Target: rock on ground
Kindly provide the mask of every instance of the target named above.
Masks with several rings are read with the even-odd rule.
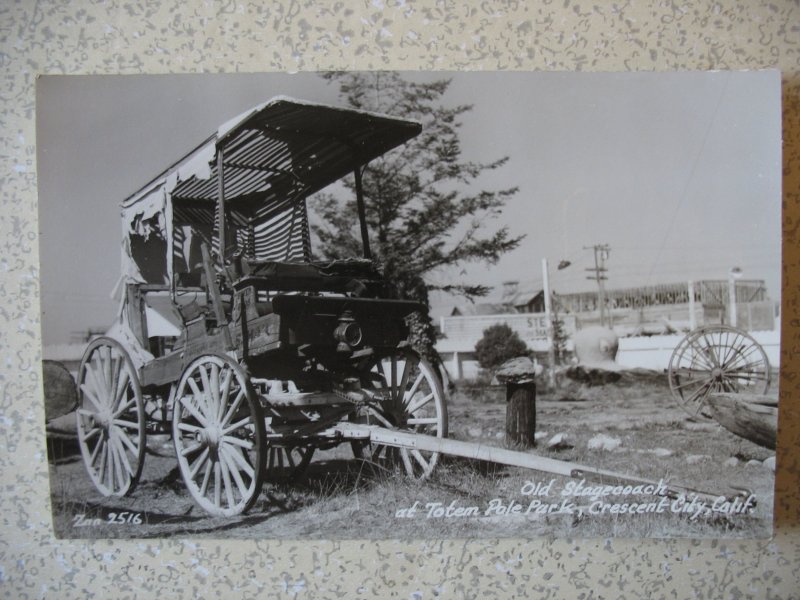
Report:
[[[653,449],[643,450],[642,452],[655,455],[661,457],[668,457],[673,455],[673,452],[671,450],[664,448],[657,448]]]
[[[567,442],[567,436],[563,433],[557,433],[547,442],[546,446],[551,449],[560,449],[573,447]]]
[[[776,468],[776,458],[775,456],[771,456],[763,461],[763,466],[768,468],[774,472]]]
[[[739,462],[739,459],[735,457],[730,457],[730,458],[725,461],[724,461],[723,465],[727,467],[733,467],[738,466]]]
[[[687,464],[695,464],[706,461],[711,459],[710,455],[701,454],[699,455],[687,455],[686,460]]]
[[[598,434],[590,439],[587,444],[588,449],[593,450],[612,451],[619,447],[622,443],[620,439],[603,434]]]

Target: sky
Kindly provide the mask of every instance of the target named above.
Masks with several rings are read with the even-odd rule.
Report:
[[[607,289],[704,279],[726,279],[731,267],[740,267],[744,279],[764,279],[771,298],[780,298],[781,127],[779,74],[775,71],[752,72],[628,73],[530,73],[514,72],[408,73],[414,79],[453,78],[443,102],[474,106],[462,119],[461,138],[464,159],[488,162],[507,155],[508,163],[474,182],[482,189],[520,188],[498,219],[486,223],[487,231],[503,226],[525,237],[519,248],[503,257],[497,265],[469,265],[430,274],[430,283],[462,281],[494,286],[496,299],[502,282],[512,280],[539,286],[543,257],[551,263],[551,288],[558,293],[595,290],[586,268],[593,267],[593,253],[584,247],[609,244]],[[120,203],[234,116],[278,94],[341,106],[336,87],[315,74],[291,74],[119,76],[42,76],[37,83],[37,131],[43,338],[45,345],[68,342],[73,333],[112,325],[116,304],[109,296],[120,274]],[[464,299],[435,294],[431,314],[445,314]],[[573,264],[561,272],[554,267],[562,259]]]

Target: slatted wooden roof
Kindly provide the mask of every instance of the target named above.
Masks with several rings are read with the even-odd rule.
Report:
[[[177,171],[190,158],[199,154],[209,155],[210,144],[223,151],[223,169],[226,202],[256,200],[260,204],[310,195],[351,172],[356,165],[362,165],[416,136],[421,130],[420,123],[367,112],[315,104],[283,97],[279,97],[257,107],[223,127],[202,146],[191,153],[174,167],[146,186],[150,188],[160,179],[166,181],[172,171]],[[173,199],[205,201],[216,201],[218,193],[218,176],[216,160],[212,160],[210,177],[204,178],[193,176],[179,182],[171,192]]]

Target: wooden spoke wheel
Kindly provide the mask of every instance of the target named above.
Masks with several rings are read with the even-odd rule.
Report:
[[[369,416],[370,423],[388,428],[446,438],[448,426],[445,396],[439,379],[430,364],[413,351],[398,351],[370,361],[362,369],[361,388],[366,394],[370,403]],[[439,453],[392,447],[375,443],[369,444],[357,441],[352,443],[353,450],[357,457],[366,459],[381,465],[402,465],[407,475],[416,479],[428,477],[433,471],[438,461]]]
[[[315,451],[315,446],[276,446],[270,445],[266,462],[266,471],[265,476],[268,481],[277,482],[282,482],[291,481],[301,476],[308,466],[311,461]]]
[[[77,430],[79,444],[86,469],[96,488],[105,496],[125,496],[134,490],[142,471],[146,447],[145,416],[142,394],[135,367],[124,347],[114,339],[102,337],[91,342],[84,354],[79,367],[78,382]]]
[[[173,422],[173,437],[180,471],[188,490],[199,505],[212,515],[229,516],[240,514],[250,508],[260,493],[263,479],[263,457],[266,444],[264,420],[260,406],[243,370],[233,359],[220,355],[204,355],[192,362],[183,373],[175,396]]]
[[[728,326],[716,325],[701,327],[692,331],[684,337],[675,349],[671,357],[668,371],[670,388],[674,397],[683,409],[692,416],[710,417],[706,410],[706,400],[709,394],[716,392],[766,394],[770,383],[770,365],[763,347],[744,331]]]

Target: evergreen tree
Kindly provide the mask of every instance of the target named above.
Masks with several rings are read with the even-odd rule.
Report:
[[[493,325],[483,331],[483,336],[477,343],[475,347],[476,357],[481,367],[485,369],[496,369],[510,359],[528,355],[528,349],[525,343],[511,327],[503,323]]]
[[[372,161],[363,172],[362,183],[371,248],[387,279],[396,286],[400,297],[428,304],[430,290],[440,290],[473,298],[487,295],[489,287],[455,282],[433,287],[425,278],[433,271],[473,262],[496,263],[503,254],[517,247],[522,237],[512,237],[505,226],[486,232],[488,219],[499,215],[507,199],[517,192],[517,187],[489,191],[477,188],[475,181],[482,173],[499,168],[507,162],[507,156],[485,164],[463,160],[459,136],[460,118],[472,109],[469,105],[444,106],[443,99],[450,83],[447,79],[424,83],[410,81],[395,73],[379,72],[345,72],[324,75],[329,81],[338,84],[341,97],[350,107],[418,120],[423,125],[421,134],[393,151]],[[345,197],[329,193],[317,195],[313,207],[321,222],[313,225],[322,254],[329,258],[356,256],[362,251],[353,178],[342,181],[349,194]],[[433,328],[427,315],[416,315],[412,320],[412,343],[424,356],[433,357]]]

